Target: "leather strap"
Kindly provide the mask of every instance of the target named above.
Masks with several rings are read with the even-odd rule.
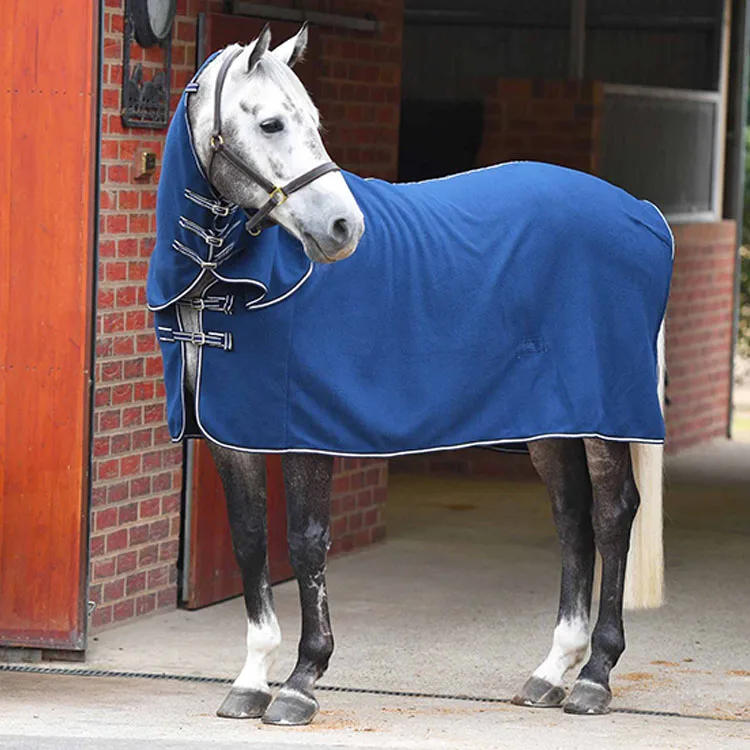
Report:
[[[221,155],[269,194],[269,198],[246,223],[246,228],[249,233],[256,235],[261,231],[260,225],[278,205],[282,204],[291,195],[325,174],[341,169],[335,163],[330,161],[317,166],[302,175],[291,180],[283,187],[277,186],[266,178],[245,161],[243,157],[227,144],[221,133],[221,99],[224,85],[230,66],[245,49],[241,48],[224,60],[218,74],[214,94],[214,114],[212,135],[210,140],[211,150],[211,158],[208,167],[208,175],[210,179],[215,157]]]

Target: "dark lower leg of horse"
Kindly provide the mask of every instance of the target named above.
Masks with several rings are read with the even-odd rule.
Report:
[[[594,554],[594,535],[591,518],[592,492],[583,442],[579,439],[551,439],[529,443],[531,461],[548,489],[561,547],[562,568],[559,607],[552,645],[548,655],[527,681],[520,693],[513,698],[514,704],[542,708],[559,707],[565,699],[564,679],[568,672],[582,663],[589,641],[588,630],[593,578]]]
[[[302,621],[297,665],[262,718],[265,723],[285,725],[310,724],[320,707],[314,695],[314,685],[327,668],[334,646],[329,614],[325,577],[325,567],[330,535],[330,502],[333,459],[324,455],[286,454],[282,460],[287,501],[289,557],[299,585]]]
[[[639,497],[632,470],[629,445],[586,438],[585,445],[593,492],[592,516],[595,542],[602,559],[602,573],[599,614],[591,639],[592,649],[588,662],[584,666],[564,707],[567,712],[581,714],[606,714],[612,697],[609,682],[610,674],[625,648],[622,614],[625,571],[632,523],[639,504]]]
[[[219,716],[229,718],[260,718],[272,700],[267,678],[269,669],[282,638],[274,610],[268,570],[266,538],[266,492],[265,459],[262,455],[247,454],[211,445],[211,451],[224,486],[235,555],[242,575],[247,617],[247,650],[246,663],[217,712]]]

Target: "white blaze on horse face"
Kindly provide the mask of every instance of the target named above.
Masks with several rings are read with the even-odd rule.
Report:
[[[303,85],[287,64],[294,45],[286,44],[253,60],[254,43],[232,63],[222,91],[222,136],[243,158],[268,180],[280,187],[330,160],[319,133],[319,114]],[[314,261],[327,262],[342,259],[353,253],[364,230],[364,218],[341,173],[331,172],[306,185],[273,210],[271,217],[302,242],[306,252]],[[207,148],[213,123],[213,92],[217,74],[225,55],[237,51],[235,44],[218,57],[201,76],[210,87],[210,96],[201,96],[199,110],[192,119],[195,142],[204,165],[209,161]],[[236,173],[218,155],[215,164],[232,178],[222,181],[215,165],[212,177],[225,197],[246,208],[257,208],[268,199],[266,192],[247,177],[236,178]]]
[[[579,614],[569,618],[562,618],[554,630],[552,647],[546,659],[533,673],[534,677],[545,680],[555,686],[562,686],[564,678],[568,671],[580,664],[583,660],[589,644],[588,618]]]
[[[247,639],[247,655],[245,664],[240,674],[233,683],[233,688],[257,690],[264,692],[269,692],[268,673],[273,664],[277,650],[281,642],[281,633],[275,613],[271,609],[267,609],[257,624],[248,620]]]

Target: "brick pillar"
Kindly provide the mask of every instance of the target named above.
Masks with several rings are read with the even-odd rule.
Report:
[[[733,220],[710,223],[685,224],[673,227],[676,249],[673,281],[667,318],[667,366],[669,381],[667,392],[670,404],[667,410],[668,451],[675,452],[704,441],[727,435],[731,379],[730,364],[732,347],[733,291],[736,256],[736,228]]]

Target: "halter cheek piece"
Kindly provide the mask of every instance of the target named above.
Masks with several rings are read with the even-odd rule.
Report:
[[[269,198],[246,223],[246,230],[253,235],[260,234],[261,224],[275,208],[285,202],[289,196],[327,173],[340,170],[335,163],[330,161],[317,166],[300,176],[292,180],[282,187],[275,185],[258,172],[250,165],[226,142],[221,133],[221,99],[224,83],[230,66],[244,50],[240,49],[225,59],[220,69],[215,89],[213,132],[210,139],[211,157],[208,167],[209,180],[215,157],[220,154],[234,166],[266,191]]]

